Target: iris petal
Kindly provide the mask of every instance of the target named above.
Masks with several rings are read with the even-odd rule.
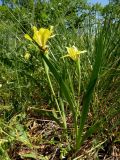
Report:
[[[74,61],[77,61],[79,57],[80,54],[83,53],[88,52],[86,50],[82,51],[80,51],[74,46],[70,47],[66,47],[67,49],[68,54],[60,58],[69,57]]]
[[[32,28],[34,32],[33,36],[33,40],[40,46],[42,50],[46,50],[47,49],[47,45],[46,45],[49,38],[51,38],[53,33],[53,26],[50,27],[50,31],[49,29],[41,28],[38,30],[34,25],[33,28]],[[32,38],[27,34],[25,34],[25,38],[31,41],[32,41]]]

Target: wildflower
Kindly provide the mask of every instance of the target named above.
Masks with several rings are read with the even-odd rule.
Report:
[[[80,51],[74,46],[72,47],[66,47],[67,49],[68,54],[62,57],[62,58],[67,57],[69,57],[74,61],[78,60],[80,54],[83,53],[88,52],[86,50]]]
[[[53,37],[52,33],[53,35],[53,26],[50,27],[50,29],[41,28],[38,30],[35,26],[32,28],[34,32],[33,37],[32,39],[28,34],[24,34],[26,35],[24,37],[29,40],[31,41],[35,41],[40,47],[42,50],[46,51],[46,50],[48,46],[46,45],[49,38]]]
[[[24,56],[25,60],[29,60],[30,56],[31,56],[29,52],[26,52]]]

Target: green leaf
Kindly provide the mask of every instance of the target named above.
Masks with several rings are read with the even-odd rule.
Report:
[[[102,60],[102,56],[104,52],[104,46],[103,41],[104,37],[101,35],[103,35],[102,31],[101,33],[98,33],[98,37],[96,38],[95,45],[96,49],[95,47],[95,62],[93,68],[93,69],[90,80],[88,86],[86,90],[86,92],[83,98],[83,103],[81,116],[80,121],[80,125],[78,133],[76,148],[78,150],[80,148],[82,140],[82,135],[84,127],[85,121],[86,121],[89,109],[90,102],[92,99],[92,95],[94,91],[95,86],[98,78],[98,74],[100,69]]]
[[[72,113],[74,121],[76,132],[77,130],[77,123],[76,116],[77,118],[76,113],[76,109],[74,101],[72,96],[71,96],[69,88],[67,86],[64,81],[61,77],[60,75],[54,66],[47,57],[43,54],[41,54],[42,57],[46,63],[49,67],[50,70],[54,76],[60,87],[60,88],[64,95],[66,99],[69,104],[70,109]]]

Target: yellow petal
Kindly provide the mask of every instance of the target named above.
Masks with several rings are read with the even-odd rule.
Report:
[[[69,54],[66,55],[59,58],[64,58],[69,57]]]
[[[24,37],[29,40],[32,41],[32,38],[27,34],[25,34]]]
[[[79,58],[80,51],[78,51],[78,49],[74,46],[72,47],[67,47],[68,54],[71,59],[75,61]]]
[[[39,31],[35,31],[33,37],[33,38],[38,45],[41,46],[42,46],[41,40],[41,36],[39,35]]]
[[[74,46],[70,47],[66,47],[67,49],[68,54],[60,58],[69,57],[73,60],[76,61],[78,60],[80,54],[83,53],[88,52],[86,50],[80,51]]]
[[[84,51],[80,51],[80,55],[82,53],[86,53],[88,51],[86,50],[82,50]]]
[[[39,33],[41,41],[41,44],[44,50],[45,46],[46,48],[46,44],[51,35],[51,31],[47,29],[41,28],[40,27]]]
[[[53,26],[50,26],[50,29],[41,28],[38,30],[34,25],[32,28],[34,32],[33,37],[33,39],[41,48],[42,49],[45,51],[47,50],[47,43],[48,39],[52,37],[51,34],[52,36],[53,30]],[[31,40],[32,42],[32,38],[28,35],[26,33],[25,38]]]
[[[35,34],[36,30],[37,32],[37,27],[33,26],[32,28]]]
[[[52,26],[50,26],[50,31],[52,35],[53,33],[53,31],[54,27]]]

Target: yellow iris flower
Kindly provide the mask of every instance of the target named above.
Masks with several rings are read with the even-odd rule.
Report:
[[[80,54],[83,53],[88,52],[86,50],[82,51],[80,51],[74,46],[72,47],[66,47],[67,49],[68,54],[62,57],[62,58],[66,57],[70,57],[73,61],[77,61],[79,57]]]
[[[33,37],[32,39],[28,34],[24,34],[26,35],[24,37],[29,40],[31,41],[35,41],[40,47],[41,49],[45,51],[47,49],[47,45],[46,45],[49,38],[53,37],[52,33],[53,35],[53,26],[50,27],[50,29],[41,28],[38,30],[35,26],[32,28],[34,32]]]

